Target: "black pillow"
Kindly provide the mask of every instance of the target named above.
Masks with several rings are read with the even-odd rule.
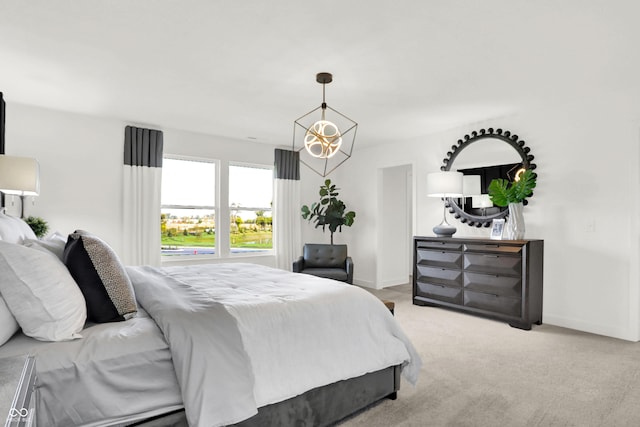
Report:
[[[96,236],[84,231],[78,230],[69,235],[64,251],[63,260],[84,296],[87,306],[87,320],[97,323],[101,323],[127,320],[137,314],[137,306],[132,285],[124,267],[115,253],[108,244]]]

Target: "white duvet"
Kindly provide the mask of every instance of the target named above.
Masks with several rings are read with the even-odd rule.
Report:
[[[139,302],[158,324],[169,344],[189,423],[193,426],[219,426],[238,422],[255,414],[258,407],[288,399],[311,389],[399,364],[403,365],[403,375],[411,384],[416,382],[421,363],[420,359],[411,343],[380,300],[360,288],[339,282],[251,264],[233,263],[156,269],[151,267],[128,267],[129,273]]]

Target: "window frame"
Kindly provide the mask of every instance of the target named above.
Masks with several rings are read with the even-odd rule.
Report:
[[[269,170],[271,174],[271,202],[272,206],[268,207],[242,207],[238,210],[254,211],[263,210],[268,210],[271,214],[272,222],[273,220],[273,176],[274,166],[240,161],[229,161],[227,167],[227,192],[228,202],[227,204],[229,224],[230,227],[231,213],[231,202],[229,198],[230,194],[230,173],[229,169],[234,166],[239,167]],[[229,240],[229,257],[244,257],[267,256],[273,256],[275,253],[275,248],[273,244],[273,222],[272,225],[272,245],[271,249],[266,249],[254,252],[241,252],[233,253],[230,242],[231,228],[228,232]]]
[[[204,209],[213,210],[216,226],[215,237],[214,254],[180,255],[165,255],[161,253],[161,258],[162,262],[176,261],[181,260],[196,260],[220,258],[220,242],[218,238],[218,223],[220,216],[220,176],[221,164],[220,160],[211,158],[190,156],[170,154],[164,154],[163,159],[210,163],[215,166],[214,179],[215,179],[214,192],[214,206],[186,205],[166,205],[162,204],[162,196],[160,196],[160,213],[162,213],[162,209]]]
[[[222,260],[234,258],[242,258],[275,256],[275,247],[254,252],[247,252],[233,253],[231,248],[230,233],[231,208],[229,199],[230,185],[230,166],[249,167],[270,170],[272,187],[272,205],[273,203],[273,165],[211,158],[202,156],[191,156],[165,153],[162,159],[169,159],[213,163],[215,167],[215,200],[214,213],[216,221],[215,226],[215,254],[179,255],[161,255],[162,264],[180,263],[191,261],[205,261]],[[163,205],[161,200],[161,213],[163,208],[173,208],[177,209],[184,208],[210,209],[210,206],[189,206]],[[259,206],[244,210],[259,210]],[[267,209],[271,212],[273,219],[273,206]],[[273,241],[273,227],[272,229],[272,243]]]

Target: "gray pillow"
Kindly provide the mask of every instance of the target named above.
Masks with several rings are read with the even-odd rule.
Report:
[[[51,252],[54,254],[62,261],[66,242],[66,238],[57,232],[43,239],[26,239],[23,244],[28,247],[35,249],[43,250]]]

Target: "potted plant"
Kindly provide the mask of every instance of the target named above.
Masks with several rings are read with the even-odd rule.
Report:
[[[331,245],[333,245],[333,234],[337,231],[341,231],[343,225],[350,227],[354,222],[356,215],[354,211],[346,211],[346,207],[344,203],[337,198],[339,189],[328,178],[320,188],[319,192],[320,198],[319,202],[314,202],[311,206],[303,205],[301,209],[302,217],[309,221],[313,221],[316,223],[315,228],[322,227],[323,231],[328,227],[331,235]]]
[[[39,217],[30,216],[24,219],[24,220],[30,227],[34,232],[34,233],[39,239],[45,236],[48,230],[48,223],[44,219]]]
[[[525,230],[524,221],[522,210],[524,200],[533,194],[533,190],[536,186],[536,175],[532,170],[528,169],[522,173],[517,175],[515,180],[511,182],[505,179],[493,179],[490,184],[488,190],[489,195],[493,203],[498,206],[510,208],[505,228],[505,234],[507,239],[523,239]]]

